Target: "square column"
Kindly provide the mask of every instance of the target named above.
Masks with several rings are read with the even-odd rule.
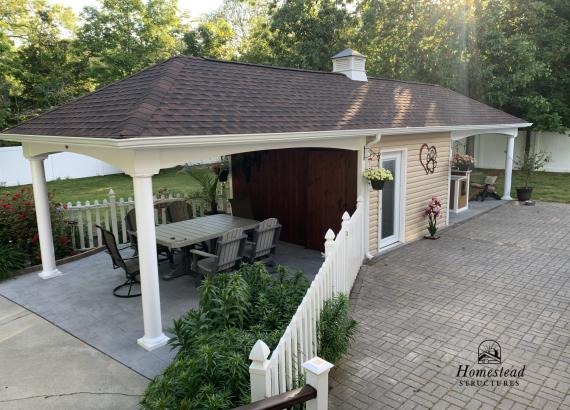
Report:
[[[144,336],[137,341],[140,346],[149,351],[165,345],[169,339],[162,331],[158,267],[156,240],[152,186],[152,175],[132,175],[134,192],[136,219],[137,241],[138,246],[143,315],[144,331]]]
[[[38,274],[41,279],[48,279],[62,275],[62,274],[56,267],[51,220],[49,205],[48,193],[44,167],[44,160],[48,157],[46,156],[38,156],[29,158],[31,170],[33,191],[34,200],[40,247],[41,258],[42,262],[42,271]]]
[[[514,159],[514,155],[515,135],[509,135],[508,137],[507,150],[505,162],[505,175],[504,192],[502,200],[512,200],[511,194],[512,178],[513,165]]]

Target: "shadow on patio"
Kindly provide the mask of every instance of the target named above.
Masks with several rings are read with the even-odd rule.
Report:
[[[0,294],[41,316],[88,344],[96,348],[143,375],[149,378],[156,376],[169,364],[174,355],[169,346],[165,346],[148,353],[135,342],[143,333],[143,323],[141,298],[121,299],[113,296],[111,289],[124,281],[124,273],[121,269],[113,270],[110,257],[105,251],[92,256],[60,266],[63,276],[44,281],[34,272],[0,283]],[[198,307],[198,299],[193,276],[183,276],[170,281],[160,280],[160,288],[163,325],[166,331],[174,321],[190,309]],[[320,252],[280,241],[274,258],[277,264],[285,265],[294,270],[302,270],[312,281],[322,263],[322,257]],[[159,265],[160,272],[164,273],[169,269],[168,263],[164,262]]]

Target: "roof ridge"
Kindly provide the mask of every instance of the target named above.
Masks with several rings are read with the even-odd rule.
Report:
[[[159,64],[153,65],[152,69],[162,65],[165,66],[158,74],[156,78],[149,82],[148,89],[140,99],[130,108],[118,134],[121,137],[129,136],[131,132],[129,129],[131,125],[135,125],[136,115],[141,109],[144,104],[147,104],[153,108],[143,114],[149,117],[153,115],[160,105],[160,103],[174,86],[179,74],[184,67],[183,63],[174,65],[170,64],[164,64],[176,60],[178,56],[174,56]],[[161,82],[165,82],[165,87],[154,87]],[[154,104],[148,103],[156,97],[159,101]]]

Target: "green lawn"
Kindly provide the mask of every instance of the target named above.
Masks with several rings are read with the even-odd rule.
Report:
[[[532,198],[534,200],[554,202],[570,203],[570,173],[537,172],[531,179],[530,185],[534,187]],[[513,178],[511,196],[516,199],[516,188],[524,186],[524,179],[516,169],[513,173]],[[474,182],[482,183],[487,172],[493,172],[493,170],[477,169],[472,172],[471,180]],[[501,172],[497,185],[498,194],[502,195],[504,183],[504,171]]]
[[[54,194],[54,200],[63,203],[80,201],[83,203],[87,200],[92,202],[96,199],[101,200],[108,197],[107,194],[111,187],[115,192],[117,200],[121,197],[125,199],[133,195],[133,190],[132,179],[128,175],[122,174],[111,175],[76,179],[64,179],[48,182],[48,190]],[[196,181],[188,175],[183,173],[178,173],[179,168],[163,169],[158,175],[153,176],[153,189],[156,194],[162,188],[167,188],[172,194],[188,194],[194,192],[200,191],[200,187]],[[5,188],[0,188],[0,193],[18,190],[20,187],[7,187]]]

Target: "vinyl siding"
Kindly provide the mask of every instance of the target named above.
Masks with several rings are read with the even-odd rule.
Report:
[[[405,241],[410,241],[422,236],[426,233],[426,220],[423,214],[423,210],[431,196],[437,196],[442,202],[443,211],[439,219],[440,226],[445,226],[448,198],[450,133],[434,133],[432,134],[421,134],[390,136],[383,136],[379,145],[372,147],[374,151],[402,149],[407,150],[406,167],[406,180],[404,197],[405,207]],[[372,255],[377,253],[379,239],[378,228],[378,217],[380,213],[378,194],[369,187],[369,248]],[[419,155],[421,147],[425,143],[436,146],[437,151],[437,166],[433,174],[427,174],[420,162]],[[378,161],[369,161],[369,166],[378,166]]]

